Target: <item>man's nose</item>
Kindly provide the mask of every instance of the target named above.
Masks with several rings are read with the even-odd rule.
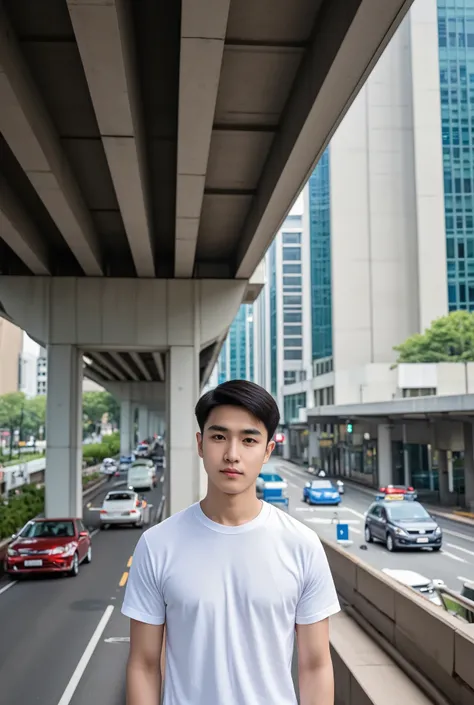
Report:
[[[239,458],[239,455],[238,444],[237,440],[234,440],[229,443],[226,453],[227,460],[230,462],[238,462]]]

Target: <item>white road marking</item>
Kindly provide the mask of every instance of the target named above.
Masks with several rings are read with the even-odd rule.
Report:
[[[447,529],[441,527],[444,534],[448,534],[456,537],[474,543],[474,537],[461,533]]]
[[[355,519],[345,519],[338,522],[334,520],[328,518],[316,517],[311,517],[304,520],[307,522],[321,524],[332,525],[330,524],[337,525],[337,523],[348,524],[360,524],[360,521]]]
[[[350,532],[352,532],[358,534],[362,534],[362,531],[359,529],[353,528],[355,527],[350,526]]]
[[[467,563],[467,561],[466,560],[455,555],[442,549],[441,548],[441,553],[445,556],[462,563]]]
[[[104,639],[105,644],[106,643],[122,643],[126,642],[127,644],[130,640],[130,637],[111,637]]]
[[[7,583],[4,587],[0,588],[0,595],[7,591],[8,590],[16,584],[17,584],[17,581],[12,581],[8,583]]]
[[[464,583],[465,582],[470,582],[468,583],[474,582],[474,579],[467,578],[462,576],[457,576],[457,579]]]
[[[445,545],[449,547],[457,550],[470,555],[473,556],[474,556],[474,552],[454,544],[446,543]]]
[[[288,484],[294,488],[299,489],[301,489],[301,487],[295,483],[289,480],[286,480]]]
[[[101,529],[98,528],[94,529],[90,534],[91,539],[93,537],[97,534],[98,534],[100,530]]]
[[[63,694],[58,705],[69,705],[74,695],[78,685],[94,652],[105,629],[109,621],[114,609],[114,605],[109,605],[106,609],[95,630]]]

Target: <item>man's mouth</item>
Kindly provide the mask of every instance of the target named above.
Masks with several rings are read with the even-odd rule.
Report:
[[[243,474],[242,472],[236,469],[231,468],[227,468],[220,471],[221,473],[225,474],[230,477],[238,476]]]

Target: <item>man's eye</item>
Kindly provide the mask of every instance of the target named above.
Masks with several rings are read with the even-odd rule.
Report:
[[[221,434],[215,434],[211,437],[215,440],[220,440],[224,439],[224,436]]]
[[[243,442],[246,442],[250,444],[256,443],[256,440],[253,438],[247,438],[243,440],[245,441]]]

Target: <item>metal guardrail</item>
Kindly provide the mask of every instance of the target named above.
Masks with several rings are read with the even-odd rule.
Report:
[[[447,612],[457,617],[462,619],[468,623],[474,624],[474,601],[462,594],[454,591],[445,586],[435,586],[435,589],[442,603],[442,605]],[[474,588],[474,584],[471,584],[473,590]]]

